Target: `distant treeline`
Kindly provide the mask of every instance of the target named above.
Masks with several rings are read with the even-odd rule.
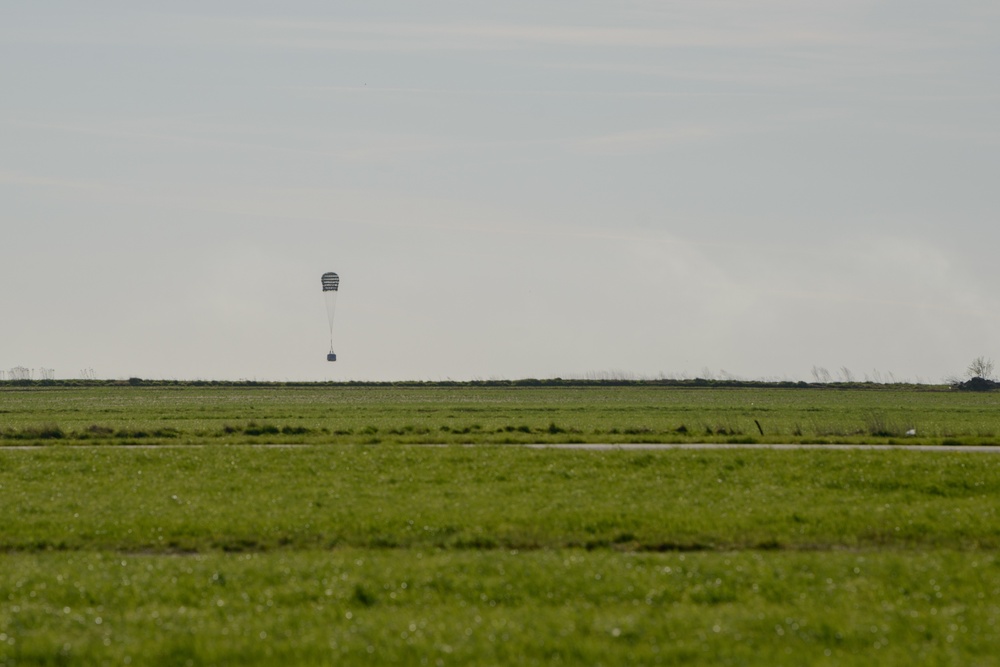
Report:
[[[950,386],[906,383],[846,382],[762,381],[724,379],[568,379],[560,378],[540,379],[532,378],[509,380],[363,381],[267,381],[245,380],[150,380],[134,377],[126,379],[105,380],[87,379],[40,379],[0,380],[0,388],[21,387],[118,387],[122,386],[145,387],[260,387],[264,388],[289,387],[498,387],[605,387],[613,386],[697,388],[746,388],[831,389],[874,389],[907,387],[915,389],[939,390]]]

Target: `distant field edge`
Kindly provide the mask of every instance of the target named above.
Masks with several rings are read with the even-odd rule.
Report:
[[[347,387],[411,387],[420,388],[443,387],[613,387],[618,386],[696,388],[758,388],[836,390],[848,389],[867,390],[885,390],[952,391],[956,388],[946,383],[929,384],[902,382],[897,383],[859,382],[829,382],[823,383],[786,380],[775,381],[759,380],[673,379],[608,379],[528,378],[508,380],[412,380],[378,381],[357,380],[343,381],[268,381],[246,380],[156,380],[137,378],[124,379],[92,380],[58,379],[48,380],[0,380],[0,389],[106,387],[214,387],[265,388],[288,387],[308,388]]]

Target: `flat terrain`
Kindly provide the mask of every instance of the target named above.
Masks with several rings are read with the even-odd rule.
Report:
[[[129,664],[831,664],[996,664],[1000,648],[1000,457],[971,451],[837,450],[564,450],[489,445],[493,438],[607,441],[609,433],[662,439],[683,424],[771,425],[813,423],[848,433],[837,438],[885,443],[899,436],[860,434],[869,410],[914,429],[939,428],[941,437],[980,443],[992,439],[992,396],[919,391],[683,390],[644,387],[467,391],[461,389],[96,387],[0,391],[0,426],[10,447],[0,453],[0,665]],[[413,447],[396,444],[432,434],[482,446]],[[273,448],[240,443],[303,442],[299,447]],[[275,427],[279,433],[249,434],[250,424]]]
[[[945,387],[899,387],[872,385],[855,388],[691,388],[642,385],[535,387],[513,386],[354,386],[350,385],[213,387],[171,386],[16,387],[0,385],[0,445],[39,442],[81,444],[141,442],[234,444],[255,442],[336,444],[449,443],[453,444],[683,442],[757,443],[1000,444],[1000,393],[955,392]]]

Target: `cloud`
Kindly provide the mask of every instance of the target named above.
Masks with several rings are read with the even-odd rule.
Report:
[[[397,51],[508,50],[539,46],[619,50],[705,48],[726,50],[864,46],[880,50],[939,48],[992,37],[990,24],[998,14],[988,3],[960,2],[934,8],[861,0],[822,4],[764,0],[700,2],[626,3],[612,8],[572,6],[572,11],[548,11],[514,5],[504,14],[526,20],[483,20],[471,9],[450,7],[437,13],[443,19],[377,20],[359,18],[364,12],[341,7],[331,20],[329,10],[307,16],[296,3],[290,3],[281,16],[250,16],[248,11],[220,14],[217,9],[201,6],[194,12],[179,5],[172,11],[147,12],[139,9],[111,14],[84,10],[54,15],[27,7],[11,12],[0,32],[0,44],[197,45],[213,49],[244,44],[264,44],[281,48],[368,51]],[[436,16],[428,11],[413,16]],[[394,15],[407,16],[403,8]]]
[[[608,134],[572,140],[569,143],[571,147],[582,153],[602,155],[620,155],[655,152],[674,144],[706,139],[717,136],[717,132],[706,126],[689,126],[677,128],[654,128]]]
[[[109,183],[91,179],[63,178],[44,176],[6,169],[0,169],[0,185],[8,185],[26,187],[52,188],[83,193],[90,195],[96,195],[103,193],[113,196],[116,189]]]
[[[460,141],[418,134],[356,131],[338,133],[312,127],[301,128],[293,126],[240,125],[229,122],[203,123],[192,122],[190,118],[182,117],[106,122],[50,122],[0,119],[0,124],[43,133],[60,133],[126,142],[130,151],[139,146],[172,152],[183,150],[227,154],[234,152],[330,158],[350,163],[382,163],[451,151],[468,149]]]
[[[730,49],[801,45],[840,44],[857,41],[858,35],[817,27],[771,26],[761,23],[754,30],[738,24],[714,28],[704,24],[672,24],[668,27],[529,24],[525,23],[475,22],[428,23],[414,22],[305,21],[257,18],[253,19],[219,19],[221,34],[284,48],[371,51],[393,51],[508,50],[536,46],[623,49],[653,49],[707,47]]]
[[[452,7],[438,15],[442,20],[363,20],[341,11],[339,19],[304,19],[259,17],[206,20],[226,27],[212,32],[287,48],[377,51],[507,50],[541,46],[546,47],[609,49],[713,49],[729,51],[751,49],[791,49],[803,55],[810,48],[856,48],[860,46],[883,53],[901,50],[923,50],[959,45],[970,39],[987,39],[992,35],[987,25],[997,18],[997,11],[986,3],[973,1],[913,8],[911,3],[875,2],[871,0],[845,0],[835,3],[807,4],[794,0],[759,0],[717,1],[701,0],[665,3],[622,2],[613,9],[572,3],[563,10],[511,5],[505,15],[525,20],[481,20],[474,12]],[[191,17],[193,23],[206,18]]]
[[[771,262],[762,262],[762,266],[751,279],[760,300],[780,309],[782,302],[807,302],[826,305],[833,310],[848,313],[854,308],[883,310],[887,317],[901,319],[915,317],[919,313],[942,320],[973,321],[1000,323],[1000,305],[988,287],[964,269],[960,258],[925,239],[885,235],[854,236],[827,244],[822,251],[805,254],[783,253],[778,266]]]

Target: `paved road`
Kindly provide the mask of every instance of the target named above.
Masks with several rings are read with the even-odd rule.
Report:
[[[988,453],[1000,454],[1000,446],[952,446],[930,445],[889,445],[867,444],[796,444],[792,443],[776,444],[687,443],[679,444],[637,443],[603,444],[592,443],[566,444],[549,444],[541,443],[522,445],[529,448],[589,450],[723,450],[728,449],[751,450],[824,450],[829,451],[844,450],[889,450]]]

